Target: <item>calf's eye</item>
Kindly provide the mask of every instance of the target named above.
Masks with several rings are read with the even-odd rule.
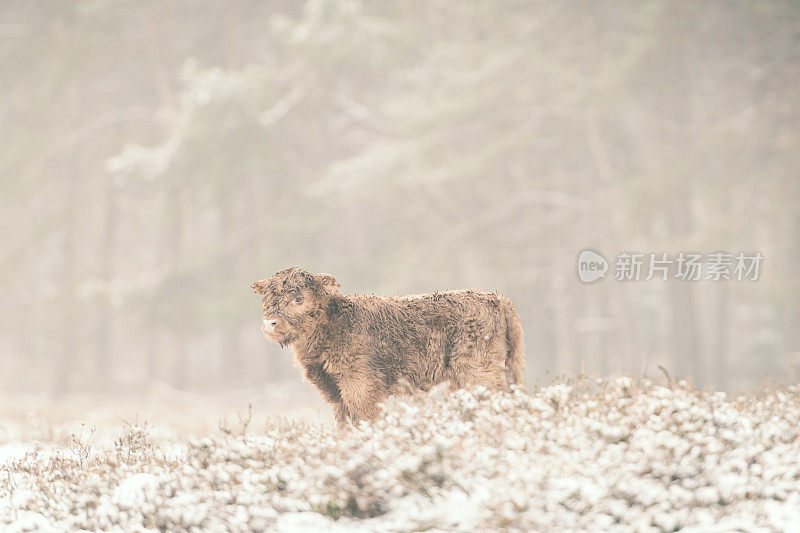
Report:
[[[301,304],[303,301],[303,296],[298,296],[294,298],[293,302],[296,304]]]

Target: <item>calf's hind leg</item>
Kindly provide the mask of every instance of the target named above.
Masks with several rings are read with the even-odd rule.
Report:
[[[450,361],[450,385],[452,390],[482,386],[492,390],[503,390],[508,388],[505,372],[504,360],[505,356],[505,346],[495,342],[491,342],[484,345],[467,344],[458,347],[451,352]]]

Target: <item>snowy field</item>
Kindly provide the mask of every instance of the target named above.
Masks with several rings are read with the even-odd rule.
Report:
[[[800,531],[800,387],[788,387],[731,399],[719,392],[693,390],[684,383],[668,386],[623,377],[609,382],[594,380],[561,381],[525,393],[501,394],[481,390],[392,401],[379,422],[339,433],[311,407],[295,416],[256,424],[246,409],[220,422],[208,405],[209,428],[192,434],[126,421],[111,422],[117,438],[107,438],[99,426],[93,435],[88,425],[63,439],[42,437],[36,447],[21,433],[13,442],[5,431],[0,452],[0,529],[7,531],[117,530],[132,531],[457,531]],[[15,431],[6,418],[4,430]]]

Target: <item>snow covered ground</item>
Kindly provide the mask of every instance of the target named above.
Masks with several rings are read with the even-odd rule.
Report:
[[[256,430],[237,418],[214,433],[172,441],[152,438],[153,431],[137,425],[126,427],[112,444],[92,447],[85,434],[60,447],[32,450],[6,447],[0,468],[0,529],[6,531],[79,530],[342,531],[480,530],[685,531],[800,531],[800,388],[794,386],[729,399],[721,392],[695,391],[682,382],[668,387],[623,377],[612,381],[586,380],[560,381],[527,393],[458,392],[390,402],[381,421],[339,433],[326,424],[283,419]]]

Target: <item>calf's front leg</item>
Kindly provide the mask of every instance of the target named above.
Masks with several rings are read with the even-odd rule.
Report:
[[[334,415],[337,427],[341,429],[345,426],[349,411],[343,400],[339,386],[335,379],[327,372],[321,364],[309,364],[304,367],[306,380],[314,385],[326,401],[332,405],[334,411]]]
[[[378,404],[385,400],[388,394],[377,378],[371,378],[367,376],[359,375],[354,375],[343,379],[340,384],[340,394],[345,407],[349,413],[352,422],[356,426],[360,420],[373,420],[379,414],[380,410]]]
[[[337,427],[340,430],[345,428],[349,412],[347,408],[344,403],[340,401],[340,402],[333,404],[334,414],[335,419]]]

